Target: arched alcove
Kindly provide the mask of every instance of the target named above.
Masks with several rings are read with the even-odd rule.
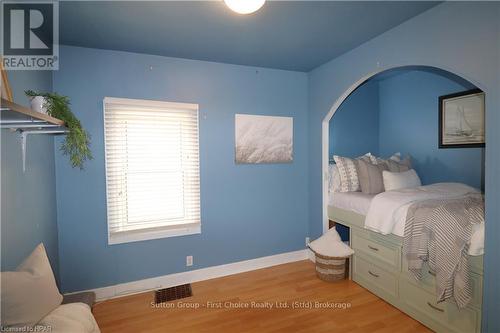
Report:
[[[327,183],[328,168],[331,152],[329,148],[330,140],[330,121],[336,112],[344,106],[350,97],[372,82],[384,80],[402,74],[412,72],[427,72],[454,82],[459,86],[464,87],[464,90],[476,88],[481,89],[481,87],[470,80],[461,76],[446,70],[430,66],[412,65],[410,66],[404,66],[382,69],[364,76],[350,86],[335,102],[328,113],[323,120],[322,127],[322,157],[323,185],[323,231],[327,231],[329,226],[328,217],[328,181]],[[480,152],[481,164],[481,173],[479,183],[477,187],[483,187],[484,177],[484,150]],[[437,99],[436,97],[436,123],[437,121]]]

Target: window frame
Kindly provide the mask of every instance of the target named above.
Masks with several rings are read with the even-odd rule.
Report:
[[[196,111],[197,127],[198,163],[200,166],[199,131],[200,133],[199,122],[199,104],[187,103],[171,102],[152,100],[136,99],[109,97],[104,97],[102,106],[103,124],[103,142],[104,146],[105,178],[106,212],[106,224],[108,245],[118,244],[148,240],[198,234],[201,234],[201,173],[199,170],[200,204],[200,221],[197,223],[173,225],[169,226],[146,228],[133,231],[116,233],[112,234],[110,230],[109,222],[108,197],[108,158],[106,140],[106,103],[111,103],[144,106],[144,105],[167,108],[182,109]]]

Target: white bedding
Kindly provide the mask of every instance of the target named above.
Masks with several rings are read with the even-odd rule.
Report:
[[[439,199],[460,197],[468,193],[478,193],[478,190],[469,186],[458,183],[437,183],[431,185],[421,186],[416,188],[396,190],[384,192],[376,195],[369,195],[358,192],[350,192],[344,193],[336,192],[330,193],[329,204],[338,208],[351,211],[366,216],[365,221],[365,228],[383,234],[394,234],[403,238],[407,211],[412,203],[429,199]],[[484,252],[484,222],[473,227],[473,233],[469,250],[469,255],[482,255]]]
[[[404,236],[404,224],[409,206],[413,203],[431,199],[440,199],[460,197],[468,193],[477,193],[477,190],[464,184],[454,183],[437,183],[435,184],[413,188],[389,191],[381,193],[374,197],[372,201],[365,220],[365,228],[384,234],[394,233],[400,236]]]
[[[350,211],[363,215],[367,215],[372,199],[376,196],[369,194],[365,194],[361,192],[331,192],[329,198],[329,205],[334,206],[338,208]]]
[[[424,200],[433,199],[457,198],[470,193],[478,193],[478,190],[466,185],[458,183],[435,183],[437,184],[428,185],[410,189],[404,189],[384,192],[377,195],[372,200],[367,214],[365,220],[365,228],[384,234],[393,234],[403,237],[407,212],[411,204]],[[474,228],[469,251],[470,255],[481,255],[484,251],[484,222]]]

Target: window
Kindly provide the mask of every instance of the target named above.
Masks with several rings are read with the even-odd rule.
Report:
[[[198,105],[192,104],[113,98],[105,97],[104,102],[104,119],[108,227],[108,240],[111,244],[182,235],[200,233],[200,187],[199,166]]]

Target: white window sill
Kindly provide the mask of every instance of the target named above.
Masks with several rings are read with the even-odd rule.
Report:
[[[193,226],[191,225],[186,227],[178,226],[167,229],[144,231],[117,233],[108,236],[108,244],[110,245],[149,240],[181,236],[197,234],[201,234],[201,225]]]

